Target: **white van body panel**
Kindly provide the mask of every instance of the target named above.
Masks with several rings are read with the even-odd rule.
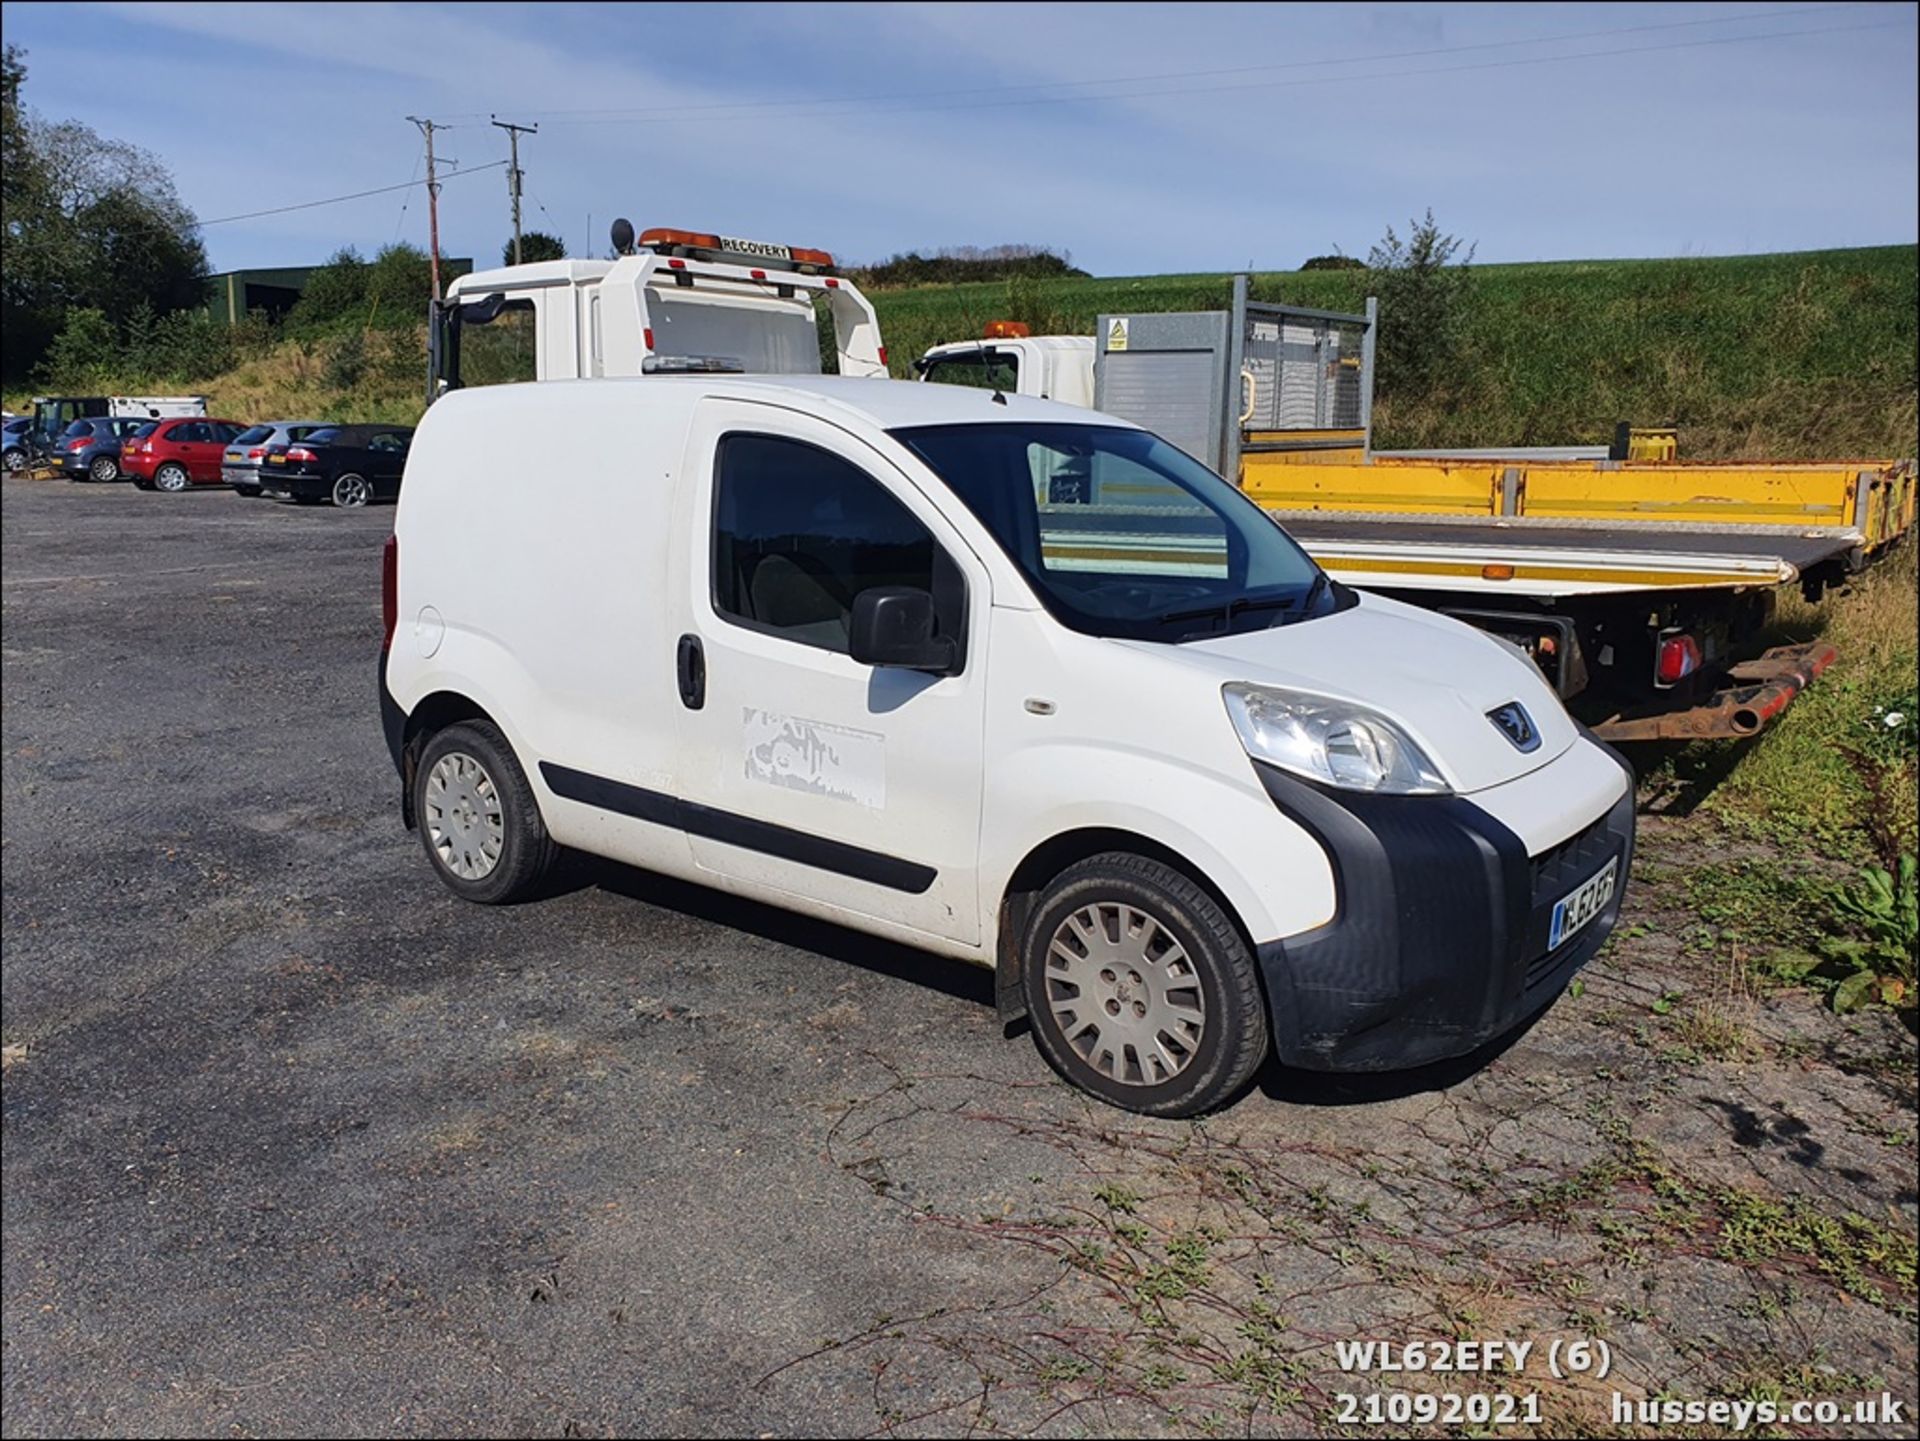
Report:
[[[1216,690],[1192,683],[1176,662],[1113,641],[1067,631],[1038,611],[996,608],[993,618],[993,694],[985,743],[991,771],[981,857],[983,892],[996,907],[1022,860],[1052,838],[1077,830],[1110,830],[1138,835],[1194,863],[1225,895],[1251,935],[1263,938],[1293,934],[1324,923],[1334,914],[1334,881],[1328,858],[1316,842],[1279,812],[1261,787]],[[1053,710],[1035,715],[1028,700]]]
[[[682,712],[676,794],[699,805],[932,867],[936,879],[922,892],[905,892],[703,836],[691,841],[699,868],[789,895],[807,894],[838,908],[973,946],[983,934],[977,876],[982,771],[980,742],[987,692],[991,582],[973,549],[889,457],[897,445],[878,446],[823,417],[786,405],[712,397],[697,406],[681,470],[683,509],[669,581],[676,628],[700,638],[706,658],[706,705]],[[866,666],[840,654],[753,630],[718,613],[712,598],[708,517],[714,514],[715,455],[721,440],[736,433],[796,441],[844,459],[879,483],[925,527],[966,577],[969,644],[963,671],[950,677]]]
[[[560,799],[546,786],[538,762],[553,758],[627,784],[662,790],[673,785],[675,688],[667,621],[660,601],[667,563],[666,515],[672,498],[673,468],[637,462],[611,484],[600,470],[554,468],[532,482],[523,468],[500,464],[529,434],[609,429],[608,395],[586,386],[517,386],[453,392],[427,412],[414,438],[445,483],[403,487],[395,524],[402,541],[398,628],[389,675],[395,697],[408,710],[439,690],[470,697],[502,726],[537,793],[556,839],[643,865],[685,868],[686,840],[679,832]],[[666,386],[651,404],[620,409],[618,431],[632,456],[678,455],[695,395]],[[409,479],[422,470],[409,454]]]
[[[1376,595],[1361,593],[1358,605],[1305,626],[1255,631],[1170,648],[1130,641],[1137,649],[1174,653],[1187,663],[1212,669],[1222,685],[1239,680],[1360,703],[1387,714],[1419,741],[1457,793],[1472,794],[1550,764],[1576,743],[1578,730],[1537,668],[1488,635],[1451,619]],[[1487,718],[1491,710],[1516,699],[1525,706],[1541,735],[1541,745],[1531,752],[1519,752]]]

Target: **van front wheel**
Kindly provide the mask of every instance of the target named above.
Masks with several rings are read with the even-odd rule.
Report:
[[[1243,1086],[1268,1052],[1268,1023],[1252,954],[1230,918],[1207,892],[1169,865],[1138,855],[1111,852],[1078,863],[1058,875],[1040,896],[1023,939],[1022,976],[1036,1044],[1047,1061],[1067,1080],[1118,1107],[1159,1116],[1193,1116],[1225,1101]]]
[[[434,734],[424,748],[414,774],[414,811],[425,850],[442,881],[459,897],[482,904],[504,904],[531,895],[552,864],[558,849],[548,834],[530,786],[503,734],[488,721],[467,721]]]

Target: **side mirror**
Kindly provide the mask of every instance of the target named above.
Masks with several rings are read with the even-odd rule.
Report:
[[[919,670],[940,674],[951,673],[957,651],[953,638],[934,635],[935,613],[933,597],[928,591],[906,587],[874,587],[861,591],[855,598],[850,618],[849,643],[851,659],[863,664]]]

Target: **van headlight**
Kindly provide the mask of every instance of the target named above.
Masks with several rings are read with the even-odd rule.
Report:
[[[1226,708],[1248,754],[1307,779],[1345,789],[1395,794],[1449,794],[1451,787],[1419,745],[1395,722],[1365,706],[1253,684],[1231,683],[1222,688]]]

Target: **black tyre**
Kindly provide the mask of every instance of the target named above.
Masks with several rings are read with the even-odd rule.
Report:
[[[133,483],[136,489],[147,491],[151,491],[155,489],[153,482],[149,479],[140,479],[136,478]]]
[[[364,508],[372,498],[372,487],[368,481],[356,473],[348,473],[336,478],[331,490],[331,503],[338,508]]]
[[[424,848],[441,880],[460,898],[482,904],[501,904],[528,897],[550,868],[559,850],[547,832],[532,790],[506,739],[491,722],[469,720],[434,734],[424,748],[414,776],[414,812]]]
[[[104,483],[117,481],[121,473],[116,459],[109,455],[98,455],[89,463],[88,475],[91,480]]]
[[[1023,980],[1036,1044],[1047,1061],[1066,1079],[1112,1105],[1170,1118],[1197,1114],[1225,1102],[1247,1082],[1268,1052],[1270,1030],[1254,959],[1232,920],[1206,891],[1165,863],[1129,853],[1108,853],[1078,863],[1057,876],[1040,897],[1021,943]]]

